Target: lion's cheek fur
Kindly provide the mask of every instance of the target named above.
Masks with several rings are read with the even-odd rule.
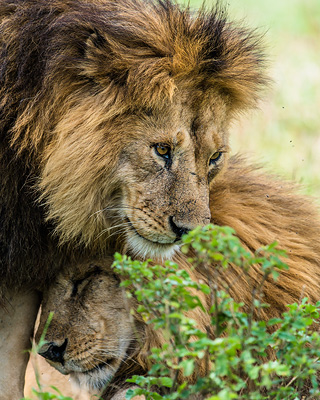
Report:
[[[56,231],[62,243],[70,241],[74,241],[94,246],[98,244],[99,235],[104,230],[108,229],[112,223],[113,209],[119,206],[118,202],[120,179],[117,170],[119,154],[119,137],[111,131],[107,136],[108,126],[101,122],[100,128],[97,128],[97,121],[83,104],[76,113],[71,113],[62,119],[55,129],[55,138],[45,150],[42,161],[43,169],[39,184],[42,194],[41,198],[48,210],[47,219],[56,222]]]

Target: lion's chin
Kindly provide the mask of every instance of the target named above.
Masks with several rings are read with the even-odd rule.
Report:
[[[70,373],[70,379],[72,383],[76,385],[86,389],[90,394],[100,394],[108,385],[112,379],[114,375],[115,371],[107,366],[101,366],[89,371],[83,372],[74,372]]]
[[[127,233],[127,242],[129,249],[130,253],[135,257],[140,257],[144,259],[151,258],[155,260],[163,261],[172,258],[175,253],[179,250],[180,246],[176,243],[161,243],[153,242],[131,231]]]

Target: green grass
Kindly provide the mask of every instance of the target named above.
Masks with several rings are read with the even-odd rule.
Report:
[[[295,180],[303,184],[305,192],[320,198],[320,40],[320,0],[228,0],[229,15],[232,19],[241,20],[249,27],[257,28],[261,32],[265,33],[264,40],[269,61],[269,74],[273,80],[273,85],[260,105],[260,109],[242,117],[231,127],[231,147],[233,153],[238,152],[245,153],[253,160],[266,165],[268,170],[276,173],[286,178]],[[191,0],[190,4],[195,7],[200,5],[201,1]],[[207,0],[208,6],[213,2]]]

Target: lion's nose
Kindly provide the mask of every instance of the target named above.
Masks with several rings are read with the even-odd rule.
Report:
[[[63,357],[68,343],[68,339],[65,339],[61,346],[54,342],[49,342],[44,345],[39,349],[38,354],[49,360],[54,362],[58,362],[62,364],[64,363],[64,359]]]
[[[172,230],[176,235],[177,237],[176,241],[177,240],[181,239],[182,235],[186,234],[192,229],[186,228],[188,227],[179,226],[173,221],[173,217],[171,215],[169,218],[169,223]]]

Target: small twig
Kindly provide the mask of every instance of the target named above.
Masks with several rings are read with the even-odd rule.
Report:
[[[170,392],[170,393],[174,393],[172,392],[176,391],[177,382],[179,371],[179,370],[178,368],[175,372],[175,373],[172,385]],[[182,360],[182,359],[180,356],[178,359],[178,366]]]
[[[285,387],[289,387],[296,379],[298,379],[302,372],[299,372],[301,373],[292,378],[289,382]],[[320,357],[319,358],[318,356],[314,361],[316,364],[317,360],[318,362]]]

